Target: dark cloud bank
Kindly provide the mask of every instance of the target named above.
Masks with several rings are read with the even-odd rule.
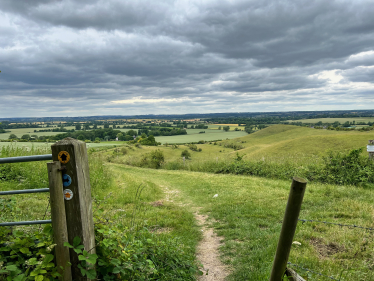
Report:
[[[123,1],[117,0],[93,1],[1,0],[0,5],[0,103],[0,117],[105,115],[110,114],[157,114],[250,111],[331,110],[338,109],[368,109],[374,107],[374,1],[186,1]]]

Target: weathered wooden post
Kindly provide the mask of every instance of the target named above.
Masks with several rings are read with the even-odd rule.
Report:
[[[64,246],[64,242],[68,242],[68,238],[66,218],[63,189],[61,166],[60,162],[55,161],[51,163],[47,163],[49,183],[52,225],[55,247],[56,264],[58,271],[62,276],[58,280],[65,281],[72,281],[71,269],[70,264],[70,259],[69,248]],[[63,269],[60,269],[62,265]]]
[[[369,158],[373,160],[374,160],[374,140],[369,140],[369,144],[367,146],[367,151],[369,154]]]
[[[68,241],[72,246],[74,237],[80,237],[85,250],[91,254],[95,254],[95,242],[93,221],[91,192],[87,152],[85,143],[71,138],[66,138],[52,145],[52,160],[61,162],[64,167],[62,180],[64,188],[64,197],[68,237]],[[72,275],[73,281],[89,280],[87,276],[83,277],[78,266],[80,262],[77,254],[70,248],[70,256]]]
[[[297,225],[300,211],[307,183],[306,180],[298,177],[294,177],[292,183],[287,205],[285,213],[280,236],[274,260],[271,274],[270,281],[281,281],[285,273],[287,265],[288,259]]]

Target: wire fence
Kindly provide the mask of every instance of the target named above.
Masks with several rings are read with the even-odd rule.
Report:
[[[290,262],[288,262],[286,263],[292,266],[296,267],[305,271],[308,272],[312,273],[312,274],[327,278],[333,280],[340,281],[340,279],[337,279],[331,276],[325,275],[319,272],[315,271],[312,270],[305,267],[299,266],[301,265],[294,264]]]
[[[301,224],[310,223],[318,223],[322,224],[338,226],[342,227],[346,227],[350,229],[358,229],[368,231],[374,231],[374,227],[366,227],[358,225],[353,224],[353,225],[348,224],[344,224],[332,222],[316,220],[306,219],[299,219],[297,220],[303,223]],[[291,262],[287,262],[287,264],[291,266],[312,274],[332,280],[341,281],[341,277],[338,277],[339,279],[336,277],[326,275],[314,270],[308,268],[302,265],[296,264]]]

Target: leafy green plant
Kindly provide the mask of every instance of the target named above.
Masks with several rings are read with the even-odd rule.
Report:
[[[0,280],[14,281],[21,281],[34,280],[38,281],[47,280],[55,280],[59,275],[57,268],[53,262],[54,258],[53,250],[55,245],[52,243],[51,232],[51,226],[47,225],[42,232],[34,231],[36,232],[29,233],[19,230],[13,230],[8,227],[4,227],[0,228]]]
[[[81,245],[81,238],[79,237],[74,237],[73,241],[73,245],[71,245],[67,242],[64,243],[64,246],[71,248],[78,254],[78,258],[80,262],[78,266],[81,272],[82,276],[86,276],[90,279],[95,279],[96,277],[96,272],[93,266],[95,264],[98,257],[96,254],[92,254],[87,251],[84,249],[84,245]]]

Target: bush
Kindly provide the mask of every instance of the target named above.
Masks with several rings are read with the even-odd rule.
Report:
[[[143,167],[153,168],[157,169],[161,167],[164,162],[165,161],[163,152],[161,150],[157,149],[153,151],[144,155],[140,162],[140,166]]]
[[[186,145],[188,146],[190,150],[194,151],[198,151],[198,149],[196,145],[194,144],[190,144]]]
[[[181,154],[181,157],[186,157],[184,158],[189,159],[191,156],[190,152],[187,150],[183,150]]]
[[[373,161],[368,158],[361,155],[363,148],[358,149],[354,149],[347,153],[335,152],[330,152],[327,156],[323,158],[324,162],[323,173],[319,180],[323,182],[339,184],[354,184],[371,182],[372,184],[374,181],[374,165]]]

